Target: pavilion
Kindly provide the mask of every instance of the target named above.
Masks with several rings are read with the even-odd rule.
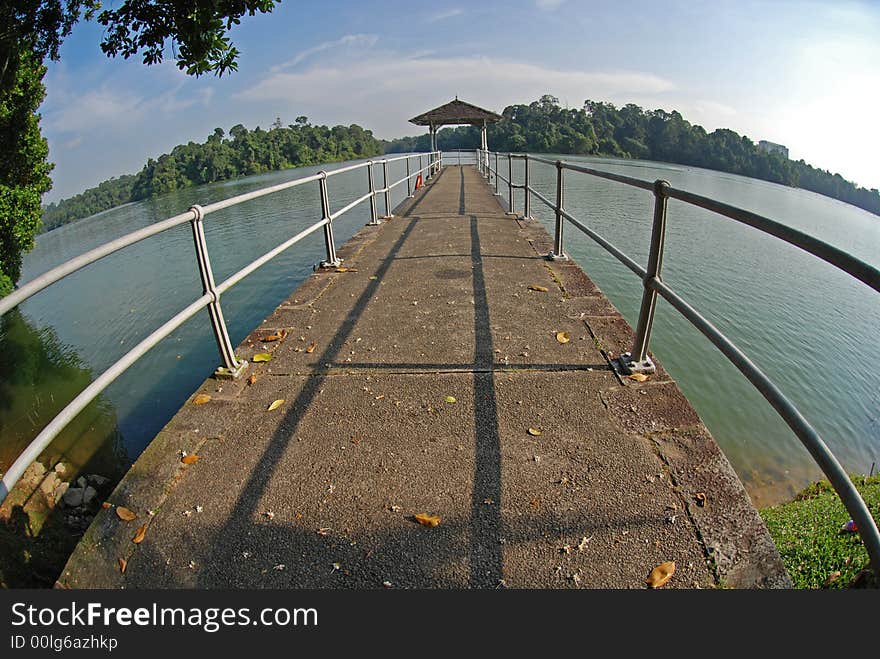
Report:
[[[437,151],[437,129],[445,125],[459,125],[466,124],[481,127],[481,150],[484,154],[488,151],[487,136],[487,124],[500,121],[503,117],[496,113],[462,101],[457,96],[454,100],[410,119],[411,123],[422,126],[429,126],[431,138],[431,151]]]

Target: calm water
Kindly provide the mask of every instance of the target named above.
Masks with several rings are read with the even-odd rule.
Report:
[[[880,394],[867,357],[880,326],[880,305],[872,290],[803,253],[733,222],[674,201],[669,206],[669,234],[664,270],[666,280],[728,335],[772,377],[812,421],[848,469],[865,473],[880,456]],[[0,340],[4,374],[34,372],[0,391],[0,470],[83,385],[201,293],[189,227],[184,225],[106,258],[35,296],[3,324]],[[701,414],[758,504],[782,499],[818,474],[805,450],[750,384],[703,337],[661,300],[651,346]],[[122,376],[50,452],[86,468],[120,472],[135,458],[219,361],[205,312],[195,317]],[[826,240],[877,266],[880,261],[880,217],[811,193],[706,170],[643,162],[580,158],[599,167],[649,180],[661,177],[678,186],[767,215]],[[92,247],[190,207],[315,172],[317,166],[196,188],[115,209],[40,236],[35,249],[25,258],[23,282]],[[206,218],[207,238],[218,282],[318,218],[318,184],[310,184],[220,212]],[[652,195],[614,183],[568,172],[566,207],[640,262],[647,258]],[[323,256],[323,236],[319,231],[243,281],[222,298],[233,344],[237,344],[281,302]],[[633,325],[642,289],[629,271],[569,226],[566,247]],[[334,211],[366,191],[366,171],[356,171],[329,179]],[[367,203],[333,223],[339,244],[370,219]],[[548,197],[555,193],[553,168],[533,165],[532,182]],[[534,199],[532,211],[550,226],[551,213]],[[390,165],[390,180],[402,177],[403,163]],[[45,368],[33,368],[33,352],[42,352]],[[405,185],[392,194],[392,207],[403,199]]]

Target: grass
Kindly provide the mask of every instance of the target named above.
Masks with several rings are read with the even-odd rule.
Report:
[[[868,563],[868,555],[857,533],[841,533],[840,529],[851,517],[827,481],[820,481],[803,490],[793,501],[759,511],[782,557],[783,562],[796,588],[809,589],[829,588],[833,589],[846,588]],[[867,504],[875,521],[880,520],[880,477],[853,476],[853,481]]]

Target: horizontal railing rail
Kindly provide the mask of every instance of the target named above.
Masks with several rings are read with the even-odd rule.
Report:
[[[223,377],[238,377],[247,365],[235,357],[220,304],[221,295],[277,256],[319,229],[324,229],[326,256],[320,267],[336,267],[340,265],[332,230],[333,221],[366,201],[370,201],[370,224],[380,224],[375,197],[384,196],[384,218],[391,218],[390,191],[399,185],[407,184],[407,199],[414,195],[413,182],[419,175],[429,179],[442,165],[442,152],[412,154],[357,163],[318,173],[228,198],[205,206],[194,205],[187,211],[106,243],[69,260],[35,278],[0,300],[0,317],[39,292],[83,268],[127,247],[186,223],[191,224],[196,258],[204,294],[150,334],[103,372],[56,415],[17,457],[0,481],[0,505],[4,502],[29,465],[35,461],[58,434],[90,403],[114,381],[151,349],[200,311],[207,308],[222,364],[214,374]],[[206,215],[262,197],[314,182],[318,182],[321,208],[321,219],[251,262],[218,284],[214,280],[203,226]],[[360,169],[367,170],[368,192],[332,213],[327,183],[329,178]],[[405,161],[406,175],[391,184],[388,179],[388,163]],[[382,188],[375,187],[374,167],[382,166]]]
[[[650,182],[559,160],[553,160],[523,153],[501,153],[482,151],[476,154],[480,170],[497,194],[500,180],[508,187],[508,211],[515,215],[513,190],[523,189],[523,217],[531,218],[531,197],[535,197],[555,213],[554,247],[548,259],[567,259],[564,250],[564,224],[566,220],[601,246],[642,280],[644,290],[632,350],[615,359],[615,368],[624,373],[654,373],[655,367],[648,352],[658,294],[726,356],[765,398],[796,435],[832,485],[855,523],[867,550],[874,573],[880,577],[880,532],[865,502],[838,460],[818,433],[797,408],[760,368],[756,365],[726,336],[662,280],[661,276],[666,230],[667,200],[674,199],[702,208],[773,236],[826,262],[864,283],[875,291],[880,292],[880,270],[846,252],[804,233],[761,215],[685,190],[674,188],[664,179]],[[645,268],[565,209],[565,171],[581,173],[653,192],[654,202],[650,248]],[[530,185],[530,165],[533,161],[556,168],[556,202],[549,199]],[[524,160],[523,184],[513,184],[513,160]],[[500,172],[506,159],[506,177]]]

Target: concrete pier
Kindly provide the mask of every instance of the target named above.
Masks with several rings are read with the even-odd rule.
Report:
[[[694,410],[662,367],[644,383],[617,377],[607,359],[632,347],[632,330],[576,263],[546,261],[552,241],[539,222],[511,218],[474,168],[448,166],[382,225],[365,227],[338,251],[344,267],[313,274],[237,348],[239,358],[270,352],[272,361],[252,363],[241,381],[207,380],[136,461],[91,526],[59,578],[59,587],[116,588],[641,588],[655,566],[674,560],[675,572],[665,588],[790,586],[774,545],[736,475]],[[441,518],[435,527],[419,524],[419,513]],[[138,516],[127,522],[116,513],[121,505]],[[132,542],[144,524],[143,541]],[[196,405],[200,393],[211,399]]]

